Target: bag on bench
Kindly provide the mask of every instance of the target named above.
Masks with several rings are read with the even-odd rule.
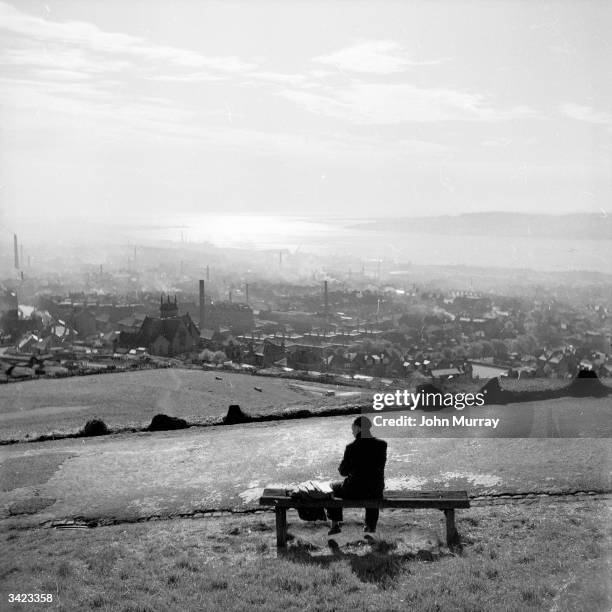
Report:
[[[333,496],[333,492],[329,482],[311,481],[307,481],[296,486],[290,493],[291,497],[295,499],[312,500],[318,500],[329,499]],[[298,516],[305,521],[328,520],[324,508],[297,508]]]

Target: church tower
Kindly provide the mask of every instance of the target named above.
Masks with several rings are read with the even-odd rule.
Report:
[[[160,315],[162,319],[177,317],[178,315],[178,306],[176,294],[172,303],[169,296],[167,296],[167,300],[164,301],[162,293],[160,300]]]

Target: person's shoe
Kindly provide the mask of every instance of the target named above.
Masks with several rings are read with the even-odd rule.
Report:
[[[339,525],[335,525],[337,526],[332,526],[328,532],[328,534],[329,536],[341,533],[341,529]]]
[[[340,552],[340,548],[337,542],[333,539],[329,539],[328,542],[328,546],[330,549],[334,554],[338,554]]]
[[[372,528],[366,525],[363,530],[365,534],[372,534],[376,532],[376,528]]]

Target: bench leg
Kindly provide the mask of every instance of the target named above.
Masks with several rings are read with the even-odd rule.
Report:
[[[460,540],[458,532],[456,528],[455,521],[455,509],[445,509],[444,512],[446,519],[446,534],[447,544],[449,548],[458,545]]]
[[[275,509],[276,523],[277,548],[282,549],[286,548],[287,542],[287,522],[286,515],[287,509],[284,507],[277,507]]]

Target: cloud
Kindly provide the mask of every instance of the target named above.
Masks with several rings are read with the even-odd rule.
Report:
[[[188,124],[194,121],[194,112],[176,106],[161,98],[149,97],[124,101],[117,96],[115,91],[117,84],[110,81],[100,83],[96,81],[78,82],[68,80],[46,81],[41,80],[0,78],[0,104],[5,103],[8,108],[10,102],[18,101],[11,113],[11,121],[6,123],[13,128],[15,117],[28,117],[27,130],[33,130],[60,125],[70,128],[74,127],[76,120],[81,127],[87,120],[92,120],[97,125],[111,126],[115,129],[120,127],[125,130],[155,133],[159,129],[172,125]],[[9,115],[7,110],[3,119],[7,119]],[[5,83],[11,87],[2,87]]]
[[[0,54],[0,64],[6,66],[13,66],[21,68],[69,70],[69,71],[93,74],[104,72],[124,70],[132,65],[129,61],[103,57],[86,52],[82,49],[71,47],[62,47],[58,45],[49,45],[42,42],[31,40],[25,47],[22,43],[17,47],[6,49]]]
[[[226,79],[226,77],[221,75],[208,72],[194,72],[196,73],[176,74],[171,75],[167,74],[149,76],[145,77],[147,80],[169,82],[195,83],[202,82],[211,82],[222,81]]]
[[[120,56],[139,66],[162,63],[164,67],[199,69],[207,69],[218,72],[233,74],[255,69],[256,65],[246,62],[234,57],[220,57],[208,56],[186,49],[163,45],[151,44],[142,38],[122,33],[108,33],[90,23],[78,21],[57,22],[44,19],[24,13],[5,3],[0,2],[0,28],[13,36],[24,37],[37,45],[44,44],[52,44],[64,49],[79,49],[89,53]],[[96,57],[88,57],[90,66],[94,67],[98,62]],[[31,64],[32,58],[23,57]]]
[[[92,116],[112,120],[114,112],[123,117],[147,118],[146,129],[155,129],[155,122],[194,121],[194,114],[183,104],[176,104],[173,113],[145,97],[151,88],[143,83],[147,81],[183,82],[188,83],[220,81],[245,74],[258,68],[255,64],[244,62],[237,58],[209,56],[186,49],[154,44],[129,34],[105,32],[93,24],[79,21],[52,21],[24,13],[0,1],[0,36],[2,40],[0,51],[0,65],[3,75],[2,81],[7,87],[2,96],[7,106],[15,109],[28,108],[37,112],[41,109],[65,116],[72,113],[75,117]],[[165,89],[176,102],[172,87]]]
[[[202,123],[203,113],[201,109],[196,112],[181,107],[164,98],[148,96],[122,104],[110,88],[106,91],[98,91],[93,83],[58,82],[53,83],[23,79],[4,79],[0,76],[0,104],[11,98],[17,98],[20,103],[10,116],[10,129],[21,139],[27,131],[51,133],[56,130],[64,133],[63,147],[69,134],[74,134],[75,117],[78,117],[79,129],[91,134],[101,132],[107,140],[113,138],[127,142],[154,145],[161,141],[179,147],[184,146],[190,151],[233,152],[262,155],[278,158],[289,163],[295,159],[307,159],[334,165],[365,164],[370,167],[377,163],[385,165],[403,160],[411,161],[438,158],[454,152],[451,148],[434,142],[409,138],[397,138],[393,140],[356,134],[349,135],[332,132],[267,131],[229,123],[226,119],[227,109],[203,112],[206,116],[218,116],[224,118],[222,122]],[[58,143],[58,138],[48,136],[45,140],[35,140],[37,150],[46,143]],[[4,83],[10,83],[11,89],[4,87]]]
[[[301,86],[307,84],[307,80],[304,75],[296,73],[289,74],[269,71],[258,71],[249,73],[249,77],[266,82],[281,85]]]
[[[342,119],[358,124],[390,124],[410,122],[465,121],[487,121],[491,122],[534,117],[536,112],[525,106],[517,106],[507,109],[497,109],[490,105],[486,97],[480,94],[475,94],[446,89],[431,89],[419,88],[409,84],[390,84],[357,82],[343,89],[327,90],[321,94],[296,90],[283,90],[278,94],[312,113]]]
[[[511,145],[513,141],[509,138],[497,138],[499,139],[494,139],[483,141],[479,144],[484,147],[497,148],[505,148]]]
[[[402,72],[411,67],[433,65],[448,61],[447,59],[440,59],[428,61],[415,61],[409,58],[404,48],[396,42],[380,40],[378,41],[367,41],[356,44],[327,55],[315,57],[313,61],[332,66],[341,71],[377,74],[382,75]]]
[[[596,110],[589,106],[572,103],[562,103],[559,108],[560,113],[568,117],[580,121],[607,126],[612,126],[612,114]]]
[[[71,70],[59,69],[40,69],[35,72],[35,76],[42,79],[77,81],[85,79],[90,79],[94,78],[93,75],[83,72]]]

